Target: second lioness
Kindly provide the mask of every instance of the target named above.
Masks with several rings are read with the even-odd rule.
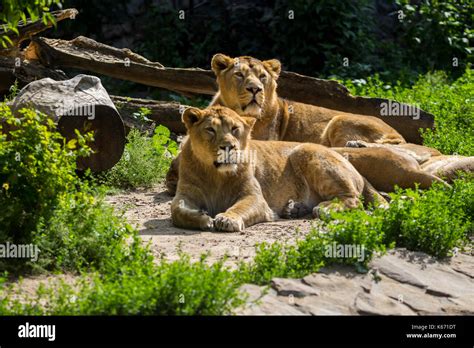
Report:
[[[288,102],[280,98],[277,93],[277,82],[281,69],[281,63],[275,59],[263,61],[247,56],[232,58],[222,54],[217,54],[212,58],[211,66],[216,76],[219,89],[211,104],[229,107],[242,116],[249,116],[257,119],[252,135],[253,139],[307,142],[316,143],[332,147],[338,147],[345,146],[348,141],[359,140],[371,143],[388,144],[401,144],[406,142],[402,136],[393,128],[378,118],[371,116],[352,114],[307,104],[294,102]]]
[[[318,216],[321,208],[331,207],[354,208],[360,205],[360,196],[364,197],[366,202],[372,201],[375,197],[381,202],[385,201],[344,157],[331,149],[317,144],[270,141],[255,141],[250,139],[250,132],[256,120],[252,118],[243,118],[233,111],[224,107],[214,107],[204,110],[189,108],[183,113],[183,120],[188,131],[188,138],[184,144],[180,156],[178,185],[176,195],[172,203],[172,221],[175,226],[193,229],[215,229],[219,231],[240,231],[246,227],[261,222],[273,220],[276,214],[287,218],[293,202],[297,202],[302,210],[309,211]],[[223,151],[239,155],[222,158]],[[336,197],[339,202],[332,202]]]

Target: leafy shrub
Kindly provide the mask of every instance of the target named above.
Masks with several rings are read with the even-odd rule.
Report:
[[[128,260],[116,260],[104,274],[93,273],[83,277],[75,285],[62,284],[58,287],[51,287],[39,289],[37,297],[28,301],[13,300],[11,289],[5,290],[3,301],[0,297],[0,315],[10,314],[45,315],[219,315],[230,314],[232,309],[243,303],[243,297],[238,291],[239,284],[234,274],[223,266],[223,260],[208,266],[205,257],[192,264],[188,257],[182,254],[179,260],[171,262],[162,259],[158,265],[154,264],[151,254],[137,243],[132,249],[140,255]]]
[[[0,193],[0,224],[2,228],[0,232],[0,239],[20,243],[30,243],[32,233],[41,219],[49,219],[53,214],[55,208],[62,196],[67,193],[75,191],[77,180],[75,174],[75,160],[78,155],[87,155],[91,152],[85,143],[92,138],[78,134],[77,140],[72,140],[66,144],[61,135],[54,130],[55,124],[46,115],[27,109],[21,110],[19,118],[12,115],[10,108],[4,104],[0,104],[0,112],[1,118],[4,123],[0,130],[0,182],[2,186]]]
[[[127,249],[127,239],[136,232],[121,218],[116,215],[111,207],[104,203],[101,196],[83,184],[80,191],[61,197],[53,216],[47,221],[40,223],[34,237],[33,241],[41,251],[41,257],[33,267],[41,269],[54,269],[59,268],[72,270],[91,269],[103,269],[110,260],[118,259],[117,250]]]
[[[398,24],[399,35],[396,40],[400,48],[406,52],[403,57],[403,64],[431,71],[436,69],[449,70],[456,70],[457,66],[453,66],[453,59],[456,58],[461,72],[474,57],[474,49],[472,45],[474,35],[472,14],[474,10],[474,3],[469,0],[448,1],[426,0],[415,2],[408,0],[396,0],[404,17]]]
[[[296,71],[313,76],[335,74],[339,76],[362,76],[372,71],[377,60],[375,59],[375,22],[365,20],[375,15],[375,5],[373,1],[305,1],[294,0],[290,1],[276,1],[269,27],[275,56],[281,59],[285,65]],[[348,58],[350,69],[343,65],[343,58]],[[294,11],[294,19],[289,18],[290,11]]]
[[[469,66],[461,77],[451,83],[444,72],[430,73],[420,77],[412,87],[407,88],[400,83],[393,85],[384,82],[376,75],[365,80],[349,80],[343,82],[353,94],[365,96],[386,98],[418,106],[424,110],[431,113],[435,116],[435,130],[427,130],[423,132],[424,145],[436,148],[444,154],[456,154],[470,156],[474,155],[474,104],[473,100],[474,76]]]
[[[11,31],[18,35],[19,33],[17,26],[21,20],[24,24],[28,16],[33,21],[41,19],[44,24],[49,22],[56,23],[54,18],[50,12],[51,5],[61,6],[61,0],[3,0],[0,9],[0,24],[7,31]],[[0,43],[5,49],[13,43],[8,35],[0,35]]]
[[[386,249],[396,246],[424,252],[439,257],[450,256],[455,247],[463,247],[468,241],[468,236],[474,232],[474,179],[456,180],[451,189],[438,185],[424,192],[417,190],[400,190],[392,195],[392,201],[388,209],[374,208],[367,211],[361,210],[350,210],[332,213],[324,219],[320,228],[312,228],[309,234],[292,245],[276,242],[271,244],[263,243],[258,246],[255,258],[251,263],[241,263],[239,271],[241,281],[266,285],[273,277],[302,277],[310,273],[318,271],[321,267],[336,263],[355,265],[358,270],[364,271],[370,261],[375,255],[385,253]],[[346,255],[339,257],[327,253],[328,248],[347,245],[364,247],[363,255]]]
[[[455,247],[459,247],[468,242],[467,236],[472,232],[472,224],[474,220],[472,213],[472,206],[468,205],[472,200],[472,195],[474,191],[474,181],[467,182],[457,180],[453,189],[436,186],[432,189],[422,192],[418,190],[405,190],[393,194],[394,199],[386,213],[383,215],[384,225],[387,230],[387,238],[396,241],[397,245],[405,247],[411,250],[419,250],[438,257],[448,257]]]
[[[75,171],[77,156],[90,154],[90,149],[86,143],[92,140],[92,136],[77,134],[77,138],[67,142],[55,129],[54,123],[45,115],[30,109],[23,109],[18,117],[12,115],[10,108],[4,104],[0,104],[0,111],[3,123],[0,133],[0,182],[2,186],[0,193],[0,243],[31,244],[36,245],[41,252],[36,263],[26,259],[0,259],[0,269],[16,273],[22,270],[67,269],[76,270],[86,267],[100,269],[111,256],[110,253],[119,248],[123,248],[127,238],[133,230],[121,219],[116,217],[111,209],[105,206],[96,189],[89,186],[87,182],[78,178]]]
[[[362,210],[353,210],[334,214],[328,221],[318,228],[313,227],[308,235],[297,241],[295,245],[289,245],[277,242],[271,244],[263,243],[258,246],[256,255],[252,263],[248,264],[244,263],[240,265],[241,278],[245,281],[260,284],[268,283],[273,277],[289,277],[298,278],[318,271],[321,267],[336,263],[355,265],[360,271],[364,269],[376,253],[385,253],[384,234],[382,228],[382,220]],[[337,257],[335,251],[328,253],[329,248],[333,250],[339,246],[345,246],[349,245],[359,248],[363,248],[363,254],[359,255],[354,254],[349,256]]]
[[[177,144],[169,138],[170,132],[166,127],[159,125],[155,129],[153,137],[147,136],[134,129],[130,131],[127,137],[128,142],[125,147],[124,154],[118,163],[110,170],[102,176],[106,185],[125,189],[141,187],[150,187],[164,177],[173,157],[177,152]]]

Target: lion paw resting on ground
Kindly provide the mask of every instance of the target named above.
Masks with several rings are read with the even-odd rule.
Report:
[[[281,63],[275,59],[263,61],[247,56],[232,58],[222,54],[215,54],[210,64],[216,76],[219,89],[211,104],[229,107],[242,116],[249,116],[257,119],[252,134],[252,138],[260,140],[278,140],[316,143],[332,147],[343,147],[350,140],[361,140],[372,143],[379,143],[400,144],[406,142],[402,136],[393,128],[378,118],[371,116],[353,114],[302,103],[286,101],[277,96],[277,80],[281,70]]]
[[[188,108],[183,114],[183,121],[187,128],[189,137],[182,147],[179,164],[179,178],[176,195],[171,205],[172,221],[175,226],[192,229],[214,229],[220,231],[240,231],[246,227],[261,222],[274,220],[276,214],[281,217],[291,217],[293,207],[289,207],[289,202],[298,202],[298,210],[312,212],[315,217],[319,216],[320,210],[354,208],[360,205],[360,195],[367,203],[376,200],[382,204],[387,203],[343,156],[328,148],[317,144],[250,140],[250,133],[255,122],[255,118],[243,118],[230,109],[218,106],[202,110],[195,108]]]
[[[399,145],[379,144],[373,144],[358,140],[359,141],[350,141],[345,145],[350,148],[368,149],[371,148],[380,148],[389,149],[397,152],[401,154],[410,156],[418,162],[421,168],[425,173],[445,179],[450,182],[459,177],[459,173],[474,173],[474,156],[443,155],[437,150],[426,146],[408,143]],[[377,187],[374,183],[370,182],[376,187]],[[366,178],[370,181],[370,178]]]

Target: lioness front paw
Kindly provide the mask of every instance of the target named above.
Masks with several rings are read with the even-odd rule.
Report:
[[[214,228],[214,221],[211,217],[206,214],[204,214],[201,216],[200,227],[202,230],[211,230],[211,232]]]
[[[355,140],[351,141],[347,141],[345,147],[360,148],[368,147],[368,145],[365,141],[359,140]]]
[[[224,213],[223,213],[216,215],[216,216],[214,220],[214,227],[216,231],[231,232],[239,232],[243,230],[245,226],[244,227],[244,222],[242,218],[240,217],[233,217],[229,216]]]

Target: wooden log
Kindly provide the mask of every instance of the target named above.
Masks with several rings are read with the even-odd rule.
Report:
[[[94,142],[90,145],[94,152],[90,157],[78,159],[78,170],[89,168],[93,171],[101,171],[112,168],[121,158],[125,143],[125,135],[123,123],[119,114],[108,94],[97,77],[86,75],[78,75],[72,79],[63,81],[57,81],[47,78],[32,82],[22,89],[12,103],[12,112],[17,113],[22,107],[32,107],[52,117],[56,123],[61,134],[68,140],[76,138],[75,129],[82,133],[94,131]]]
[[[151,62],[127,49],[117,49],[97,42],[91,39],[80,36],[71,41],[55,39],[39,38],[33,38],[32,48],[42,63],[47,66],[66,68],[75,68],[102,74],[116,78],[127,80],[152,86],[185,93],[194,93],[212,95],[217,91],[215,77],[212,71],[195,68],[167,68],[158,63]],[[434,128],[434,116],[420,109],[418,119],[396,116],[382,116],[381,109],[383,103],[389,103],[387,99],[358,97],[351,95],[346,87],[335,81],[324,80],[289,72],[283,71],[279,79],[278,93],[282,97],[291,100],[320,106],[347,112],[378,117],[393,127],[403,135],[408,142],[421,143],[420,128]],[[404,103],[400,107],[408,107]]]
[[[33,81],[48,77],[57,81],[69,79],[64,72],[60,70],[54,70],[44,66],[37,61],[31,61],[23,59],[19,57],[4,57],[0,56],[0,94],[7,94],[11,86],[17,81],[20,87],[22,87]]]
[[[174,102],[168,102],[144,99],[115,96],[111,96],[111,98],[122,117],[125,126],[130,129],[135,128],[142,130],[149,130],[151,126],[140,120],[134,115],[143,108],[146,108],[150,110],[150,114],[145,116],[156,124],[164,125],[174,133],[178,134],[187,133],[184,125],[181,121],[181,111],[189,106]]]
[[[5,56],[18,56],[20,49],[20,44],[24,41],[32,38],[32,36],[52,27],[54,25],[52,22],[44,23],[41,19],[34,21],[28,19],[26,23],[20,22],[18,26],[18,34],[11,31],[0,30],[0,35],[6,35],[12,42],[8,48],[4,49],[0,49],[0,55]],[[65,19],[74,19],[78,13],[77,9],[71,8],[68,9],[55,11],[51,12],[52,17],[54,18],[56,23]]]

